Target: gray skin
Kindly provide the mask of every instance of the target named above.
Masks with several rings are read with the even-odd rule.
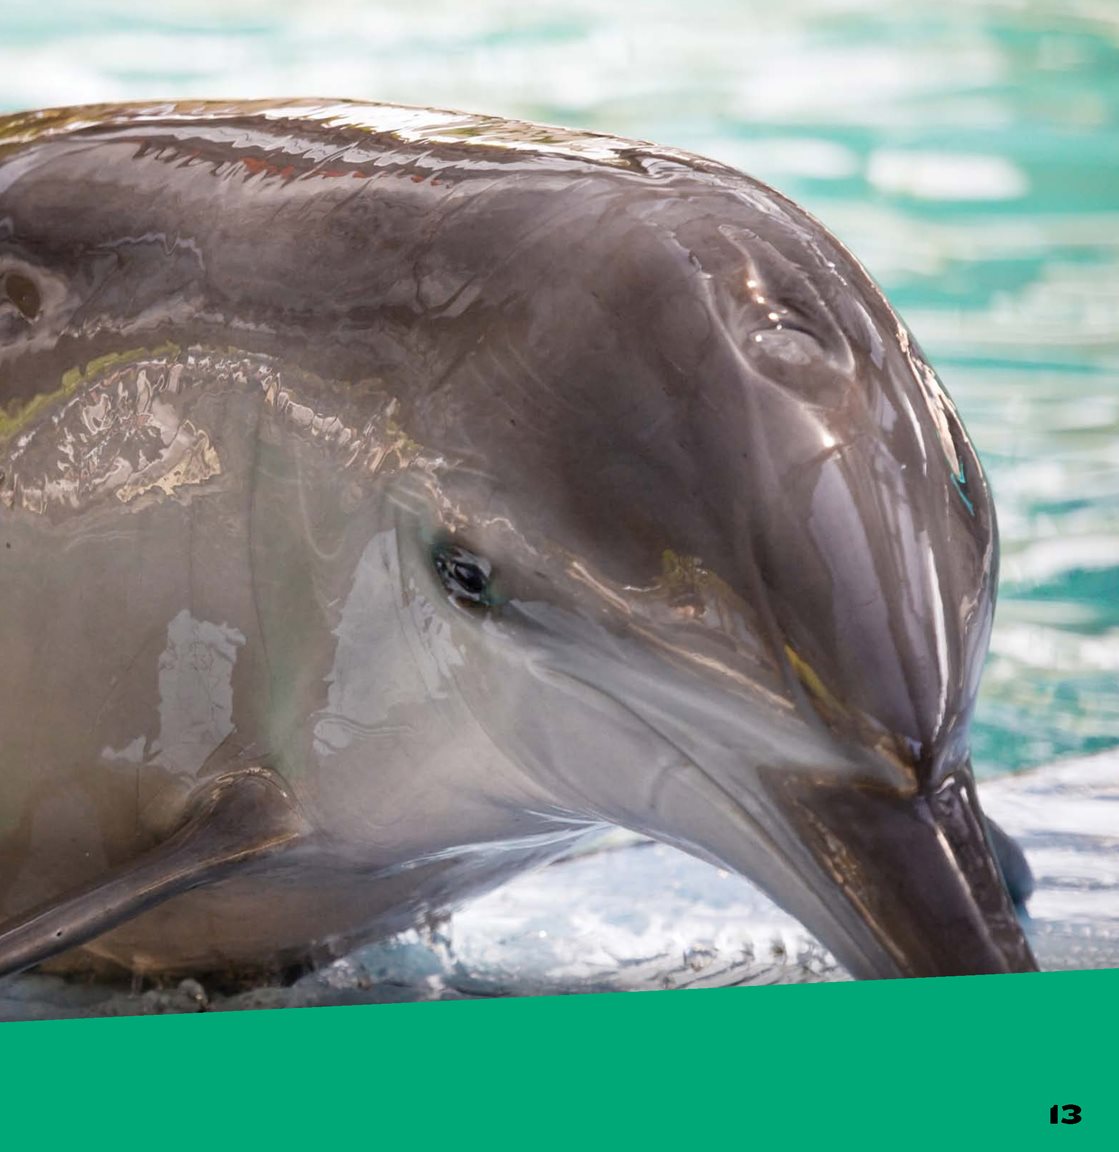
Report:
[[[976,799],[967,736],[992,620],[998,556],[994,512],[984,474],[954,408],[901,321],[854,258],[811,217],[772,189],[716,162],[638,143],[428,109],[301,104],[93,107],[0,118],[0,635],[0,970],[109,961],[141,972],[234,970],[318,959],[435,916],[612,823],[644,833],[747,876],[808,927],[857,978],[1034,970]]]

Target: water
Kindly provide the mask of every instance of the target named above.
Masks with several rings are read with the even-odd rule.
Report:
[[[1000,605],[974,733],[976,771],[985,778],[1119,747],[1119,5],[1112,0],[938,0],[937,5],[884,5],[881,0],[784,0],[779,6],[735,0],[661,0],[635,8],[621,0],[545,2],[412,0],[408,5],[337,0],[177,0],[156,8],[106,0],[67,0],[38,6],[0,0],[0,111],[55,104],[165,97],[341,96],[463,108],[604,130],[703,152],[769,181],[809,208],[858,254],[915,331],[957,402],[992,479],[1003,537]],[[1079,878],[1055,865],[1048,892],[1101,884],[1111,895],[1110,931],[1116,930],[1116,882],[1105,857],[1115,844],[1100,832]],[[1100,800],[1119,771],[1115,756],[1097,759],[1092,782],[1072,789]]]

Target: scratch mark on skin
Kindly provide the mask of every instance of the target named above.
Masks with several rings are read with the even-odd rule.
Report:
[[[160,735],[151,748],[155,762],[172,772],[194,778],[210,756],[234,732],[232,676],[238,649],[246,643],[245,635],[236,628],[196,619],[184,608],[167,626],[167,646],[159,660]]]
[[[183,417],[180,411],[187,393],[203,388],[215,397],[254,387],[263,394],[265,408],[274,411],[299,437],[326,445],[337,454],[339,466],[369,476],[408,469],[437,470],[445,464],[442,457],[430,455],[395,422],[396,401],[386,393],[377,394],[373,415],[368,415],[368,383],[355,400],[338,393],[339,384],[295,373],[293,379],[267,356],[230,350],[225,353],[194,347],[170,357],[148,355],[96,374],[61,404],[43,413],[10,453],[8,481],[0,492],[1,503],[56,519],[79,512],[107,493],[126,503],[139,498],[158,498],[157,493],[183,500],[206,491],[206,482],[223,473],[211,434]],[[309,392],[331,391],[339,395],[335,412],[301,402]],[[37,435],[49,427],[53,435]]]

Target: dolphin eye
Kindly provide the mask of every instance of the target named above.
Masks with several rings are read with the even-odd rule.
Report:
[[[0,280],[0,303],[6,302],[14,306],[19,313],[28,321],[34,321],[41,310],[42,304],[40,292],[34,283],[29,277],[17,272],[10,272]]]
[[[491,606],[494,602],[491,592],[492,565],[486,560],[457,545],[446,543],[436,545],[433,550],[433,563],[444,585],[454,599]]]

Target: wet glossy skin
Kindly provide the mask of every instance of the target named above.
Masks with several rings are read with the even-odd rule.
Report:
[[[715,163],[644,145],[440,113],[373,106],[200,107],[75,110],[0,121],[0,580],[5,659],[0,676],[0,916],[15,914],[132,857],[175,827],[191,794],[221,771],[262,762],[287,779],[317,836],[287,862],[181,896],[90,944],[90,951],[136,968],[199,969],[307,958],[404,926],[497,883],[604,822],[633,827],[748,875],[809,926],[859,976],[1026,970],[1034,965],[988,848],[967,765],[967,730],[991,623],[997,550],[990,493],[955,411],[899,319],[854,259],[811,218],[772,190]]]

